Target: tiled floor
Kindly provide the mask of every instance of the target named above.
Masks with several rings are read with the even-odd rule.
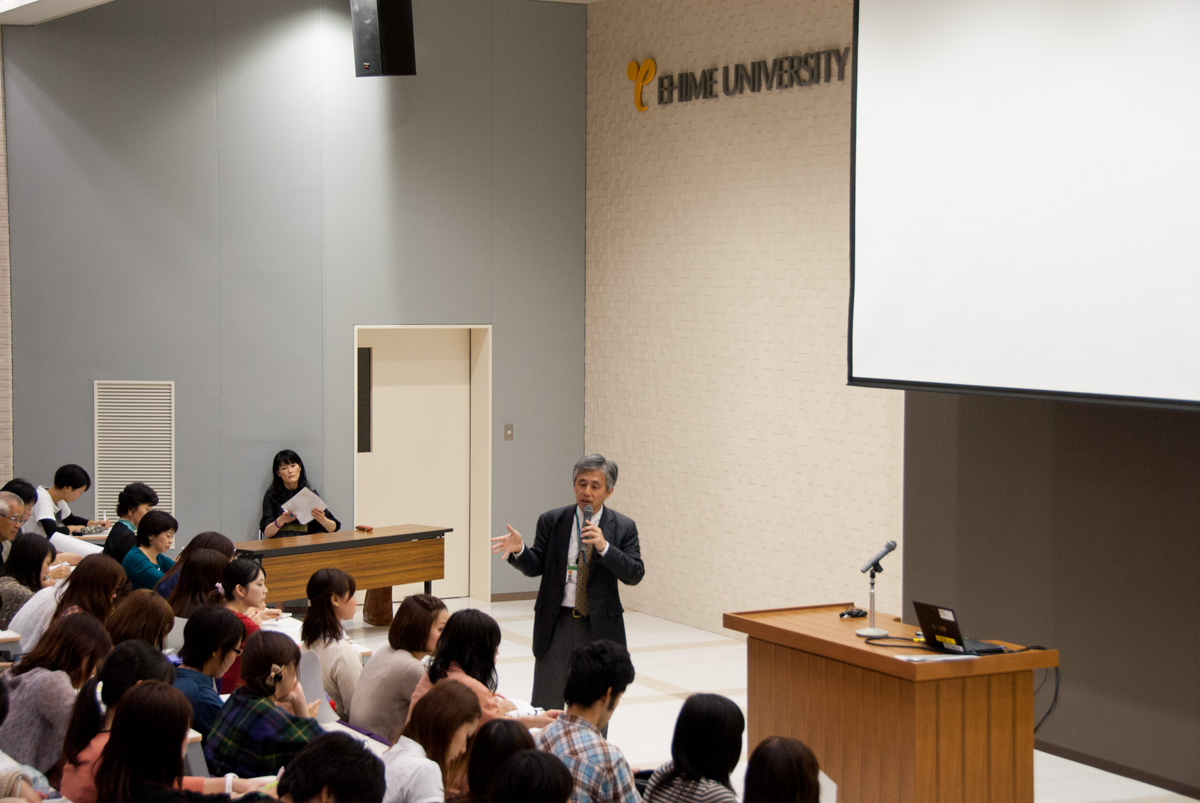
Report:
[[[653,768],[668,758],[675,718],[684,698],[691,693],[700,691],[724,694],[746,708],[746,663],[744,642],[630,611],[626,615],[627,634],[637,676],[634,684],[628,689],[610,725],[609,739],[620,747],[635,768]],[[1165,803],[1191,800],[1164,790],[1038,751],[1035,755],[1035,798],[1038,803]],[[450,610],[473,607],[489,612],[501,625],[503,636],[497,668],[501,692],[510,698],[528,700],[532,683],[533,659],[530,651],[533,621],[532,601],[489,603],[467,599],[447,600]],[[363,626],[359,615],[348,630],[351,637],[373,649],[386,645],[386,629]],[[735,772],[734,782],[740,794],[744,765]]]

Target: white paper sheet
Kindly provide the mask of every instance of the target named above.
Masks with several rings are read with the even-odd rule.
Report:
[[[285,511],[295,515],[297,522],[302,525],[308,525],[314,518],[311,511],[315,508],[326,509],[325,503],[310,487],[302,489],[280,507]]]

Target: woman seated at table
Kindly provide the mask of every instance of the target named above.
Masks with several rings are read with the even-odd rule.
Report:
[[[293,513],[283,511],[283,505],[302,489],[307,488],[317,493],[308,482],[303,463],[298,454],[291,450],[282,450],[274,456],[272,471],[273,475],[272,484],[264,495],[260,528],[264,538],[332,532],[340,528],[340,523],[328,509],[315,508],[311,510],[312,520],[306,525],[300,524]]]
[[[136,546],[136,532],[142,517],[159,503],[159,499],[155,491],[144,483],[137,482],[128,484],[118,495],[117,508],[118,521],[111,528],[104,544],[103,553],[121,563],[128,552]]]
[[[179,523],[172,515],[164,511],[152,510],[143,516],[139,523],[136,537],[137,546],[127,552],[121,564],[134,589],[153,589],[155,585],[174,564],[173,560],[164,554],[172,548]]]
[[[0,575],[0,629],[7,629],[11,619],[36,592],[53,585],[55,580],[69,575],[69,567],[61,566],[62,572],[56,572],[57,577],[52,577],[50,567],[57,553],[56,548],[42,535],[22,532],[12,543],[11,551]]]
[[[222,581],[226,608],[235,613],[245,628],[246,638],[258,631],[264,621],[279,617],[281,611],[265,608],[268,589],[265,582],[265,573],[258,562],[244,558],[238,558],[226,565]],[[241,684],[241,659],[239,656],[221,679],[221,693],[226,694],[230,693]]]
[[[319,700],[308,705],[297,675],[300,652],[295,642],[285,634],[261,630],[247,638],[242,655],[242,675],[245,685],[234,691],[226,702],[210,732],[204,748],[210,771],[215,774],[234,773],[246,777],[273,775],[322,730],[314,718]]]
[[[323,568],[314,573],[307,584],[306,591],[309,604],[301,629],[301,640],[305,648],[317,654],[321,666],[323,686],[340,718],[348,721],[357,684],[363,668],[361,650],[346,637],[342,622],[353,618],[357,608],[356,585],[353,577],[339,568]]]
[[[355,690],[356,705],[350,713],[350,723],[353,727],[366,730],[384,739],[390,744],[395,743],[407,719],[412,693],[425,674],[424,659],[433,652],[449,616],[445,603],[433,595],[416,594],[404,598],[397,611],[388,632],[388,646],[374,653],[364,667]]]
[[[12,618],[9,629],[21,634],[20,651],[26,653],[32,651],[50,624],[68,613],[83,611],[91,614],[103,623],[112,612],[116,598],[128,589],[128,582],[122,567],[104,554],[93,554],[83,558],[69,578],[37,592]]]
[[[156,584],[155,589],[164,599],[169,599],[179,580],[179,574],[193,554],[199,550],[214,550],[221,553],[227,562],[234,558],[235,550],[233,543],[228,537],[218,532],[206,531],[196,535],[183,547],[176,560],[175,566],[166,572],[161,580]]]

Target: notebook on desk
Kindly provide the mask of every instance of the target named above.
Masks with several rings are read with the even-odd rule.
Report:
[[[1006,649],[1001,646],[963,637],[955,612],[950,608],[914,601],[913,604],[921,630],[925,645],[934,650],[961,655],[981,655],[1003,653]]]

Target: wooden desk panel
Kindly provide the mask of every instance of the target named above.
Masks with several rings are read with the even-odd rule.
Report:
[[[748,634],[748,743],[751,749],[770,734],[798,737],[813,749],[826,773],[838,784],[842,803],[939,803],[955,803],[966,800],[1033,802],[1033,668],[1057,666],[1057,651],[1038,651],[932,664],[913,664],[895,659],[896,654],[924,651],[866,646],[854,633],[863,621],[837,618],[845,604],[725,615],[725,626]],[[916,628],[888,619],[882,625],[894,635],[911,637]]]

